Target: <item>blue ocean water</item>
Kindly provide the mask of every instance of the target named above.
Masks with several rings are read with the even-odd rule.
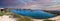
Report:
[[[41,10],[12,10],[10,11],[20,15],[25,16],[31,17],[37,19],[44,19],[51,18],[57,16],[55,14],[51,14],[43,11]]]

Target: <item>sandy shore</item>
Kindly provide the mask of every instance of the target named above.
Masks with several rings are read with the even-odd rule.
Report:
[[[17,21],[13,18],[9,18],[9,16],[5,15],[4,16],[0,16],[0,21]]]
[[[9,16],[7,15],[3,15],[5,16],[0,16],[0,21],[16,21],[16,19],[14,18],[9,18]],[[60,16],[57,16],[53,18],[49,18],[49,20],[53,20],[60,21]],[[43,19],[31,19],[34,21],[43,21]]]

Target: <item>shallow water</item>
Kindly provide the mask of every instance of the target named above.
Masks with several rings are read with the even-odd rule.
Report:
[[[55,14],[51,14],[40,10],[12,10],[10,11],[20,15],[25,16],[26,16],[38,19],[44,19],[51,18],[57,16]]]

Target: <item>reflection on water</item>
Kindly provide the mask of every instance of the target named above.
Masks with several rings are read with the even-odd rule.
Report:
[[[57,15],[53,14],[51,14],[43,11],[41,10],[12,10],[10,11],[20,15],[25,16],[26,16],[38,19],[44,19],[51,18]]]

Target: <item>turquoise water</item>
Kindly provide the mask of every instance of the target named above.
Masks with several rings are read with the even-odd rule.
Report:
[[[20,15],[25,16],[31,17],[37,19],[44,19],[51,18],[57,16],[55,14],[51,14],[40,10],[12,10],[10,11]]]

